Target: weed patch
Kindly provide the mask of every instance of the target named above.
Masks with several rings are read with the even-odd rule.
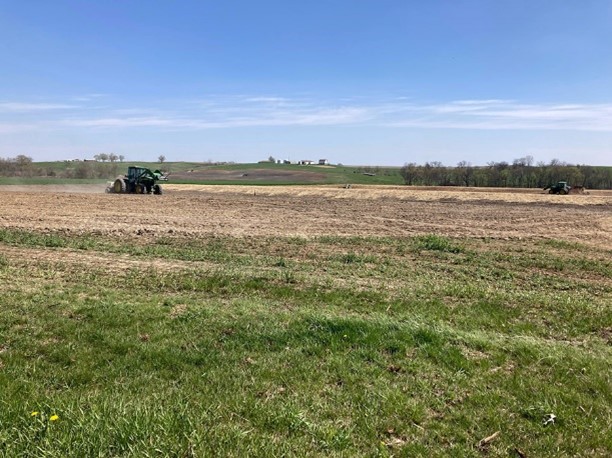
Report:
[[[430,234],[413,238],[416,248],[425,250],[455,253],[461,253],[465,252],[465,248],[457,243],[452,241],[447,237]]]

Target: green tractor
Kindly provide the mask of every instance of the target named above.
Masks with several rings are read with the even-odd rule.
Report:
[[[159,170],[152,171],[143,167],[129,166],[127,175],[118,176],[112,184],[107,187],[107,192],[114,193],[151,194],[162,195],[162,188],[158,181],[167,181],[167,177]]]
[[[556,184],[550,185],[544,188],[544,190],[549,190],[549,194],[556,194],[565,195],[569,193],[572,188],[568,185],[566,181],[560,181]]]

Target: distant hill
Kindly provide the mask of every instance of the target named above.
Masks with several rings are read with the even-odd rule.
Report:
[[[153,169],[160,169],[170,174],[171,183],[188,184],[234,184],[257,185],[350,184],[379,184],[394,185],[403,183],[399,167],[385,167],[363,166],[279,164],[269,162],[238,164],[216,164],[192,162],[144,162],[134,161],[114,162],[76,161],[55,161],[53,162],[33,162],[28,170],[24,170],[12,177],[0,177],[0,183],[10,184],[17,181],[21,183],[32,180],[38,184],[63,182],[73,180],[104,181],[114,179],[117,175],[125,173],[129,165],[136,165]]]
[[[384,167],[358,167],[281,164],[268,163],[246,164],[207,165],[199,164],[190,168],[186,168],[180,163],[171,163],[165,167],[171,174],[170,178],[173,183],[239,184],[263,185],[288,184],[403,184],[399,168]]]

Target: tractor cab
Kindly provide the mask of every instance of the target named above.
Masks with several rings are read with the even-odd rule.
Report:
[[[148,169],[146,169],[142,167],[133,166],[129,166],[128,168],[127,179],[131,182],[136,182],[141,176],[145,174]]]
[[[559,194],[563,195],[568,194],[572,187],[568,186],[568,185],[566,181],[560,181],[556,184],[550,185],[543,189],[545,190],[549,190],[549,194]]]

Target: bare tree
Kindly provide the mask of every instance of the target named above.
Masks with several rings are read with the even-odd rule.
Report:
[[[166,158],[163,154],[158,157],[158,162],[161,164],[165,162]]]
[[[419,168],[416,163],[412,162],[413,163],[407,163],[400,169],[400,173],[406,185],[413,185],[419,173]]]
[[[474,170],[470,162],[464,161],[460,161],[457,165],[457,174],[459,178],[466,187],[470,186],[470,181],[471,183]]]
[[[15,161],[19,168],[24,168],[29,167],[32,163],[32,158],[28,156],[21,154],[15,158]]]
[[[423,177],[425,185],[449,185],[449,177],[448,170],[441,162],[437,161],[433,161],[431,162],[426,162],[423,168]]]

